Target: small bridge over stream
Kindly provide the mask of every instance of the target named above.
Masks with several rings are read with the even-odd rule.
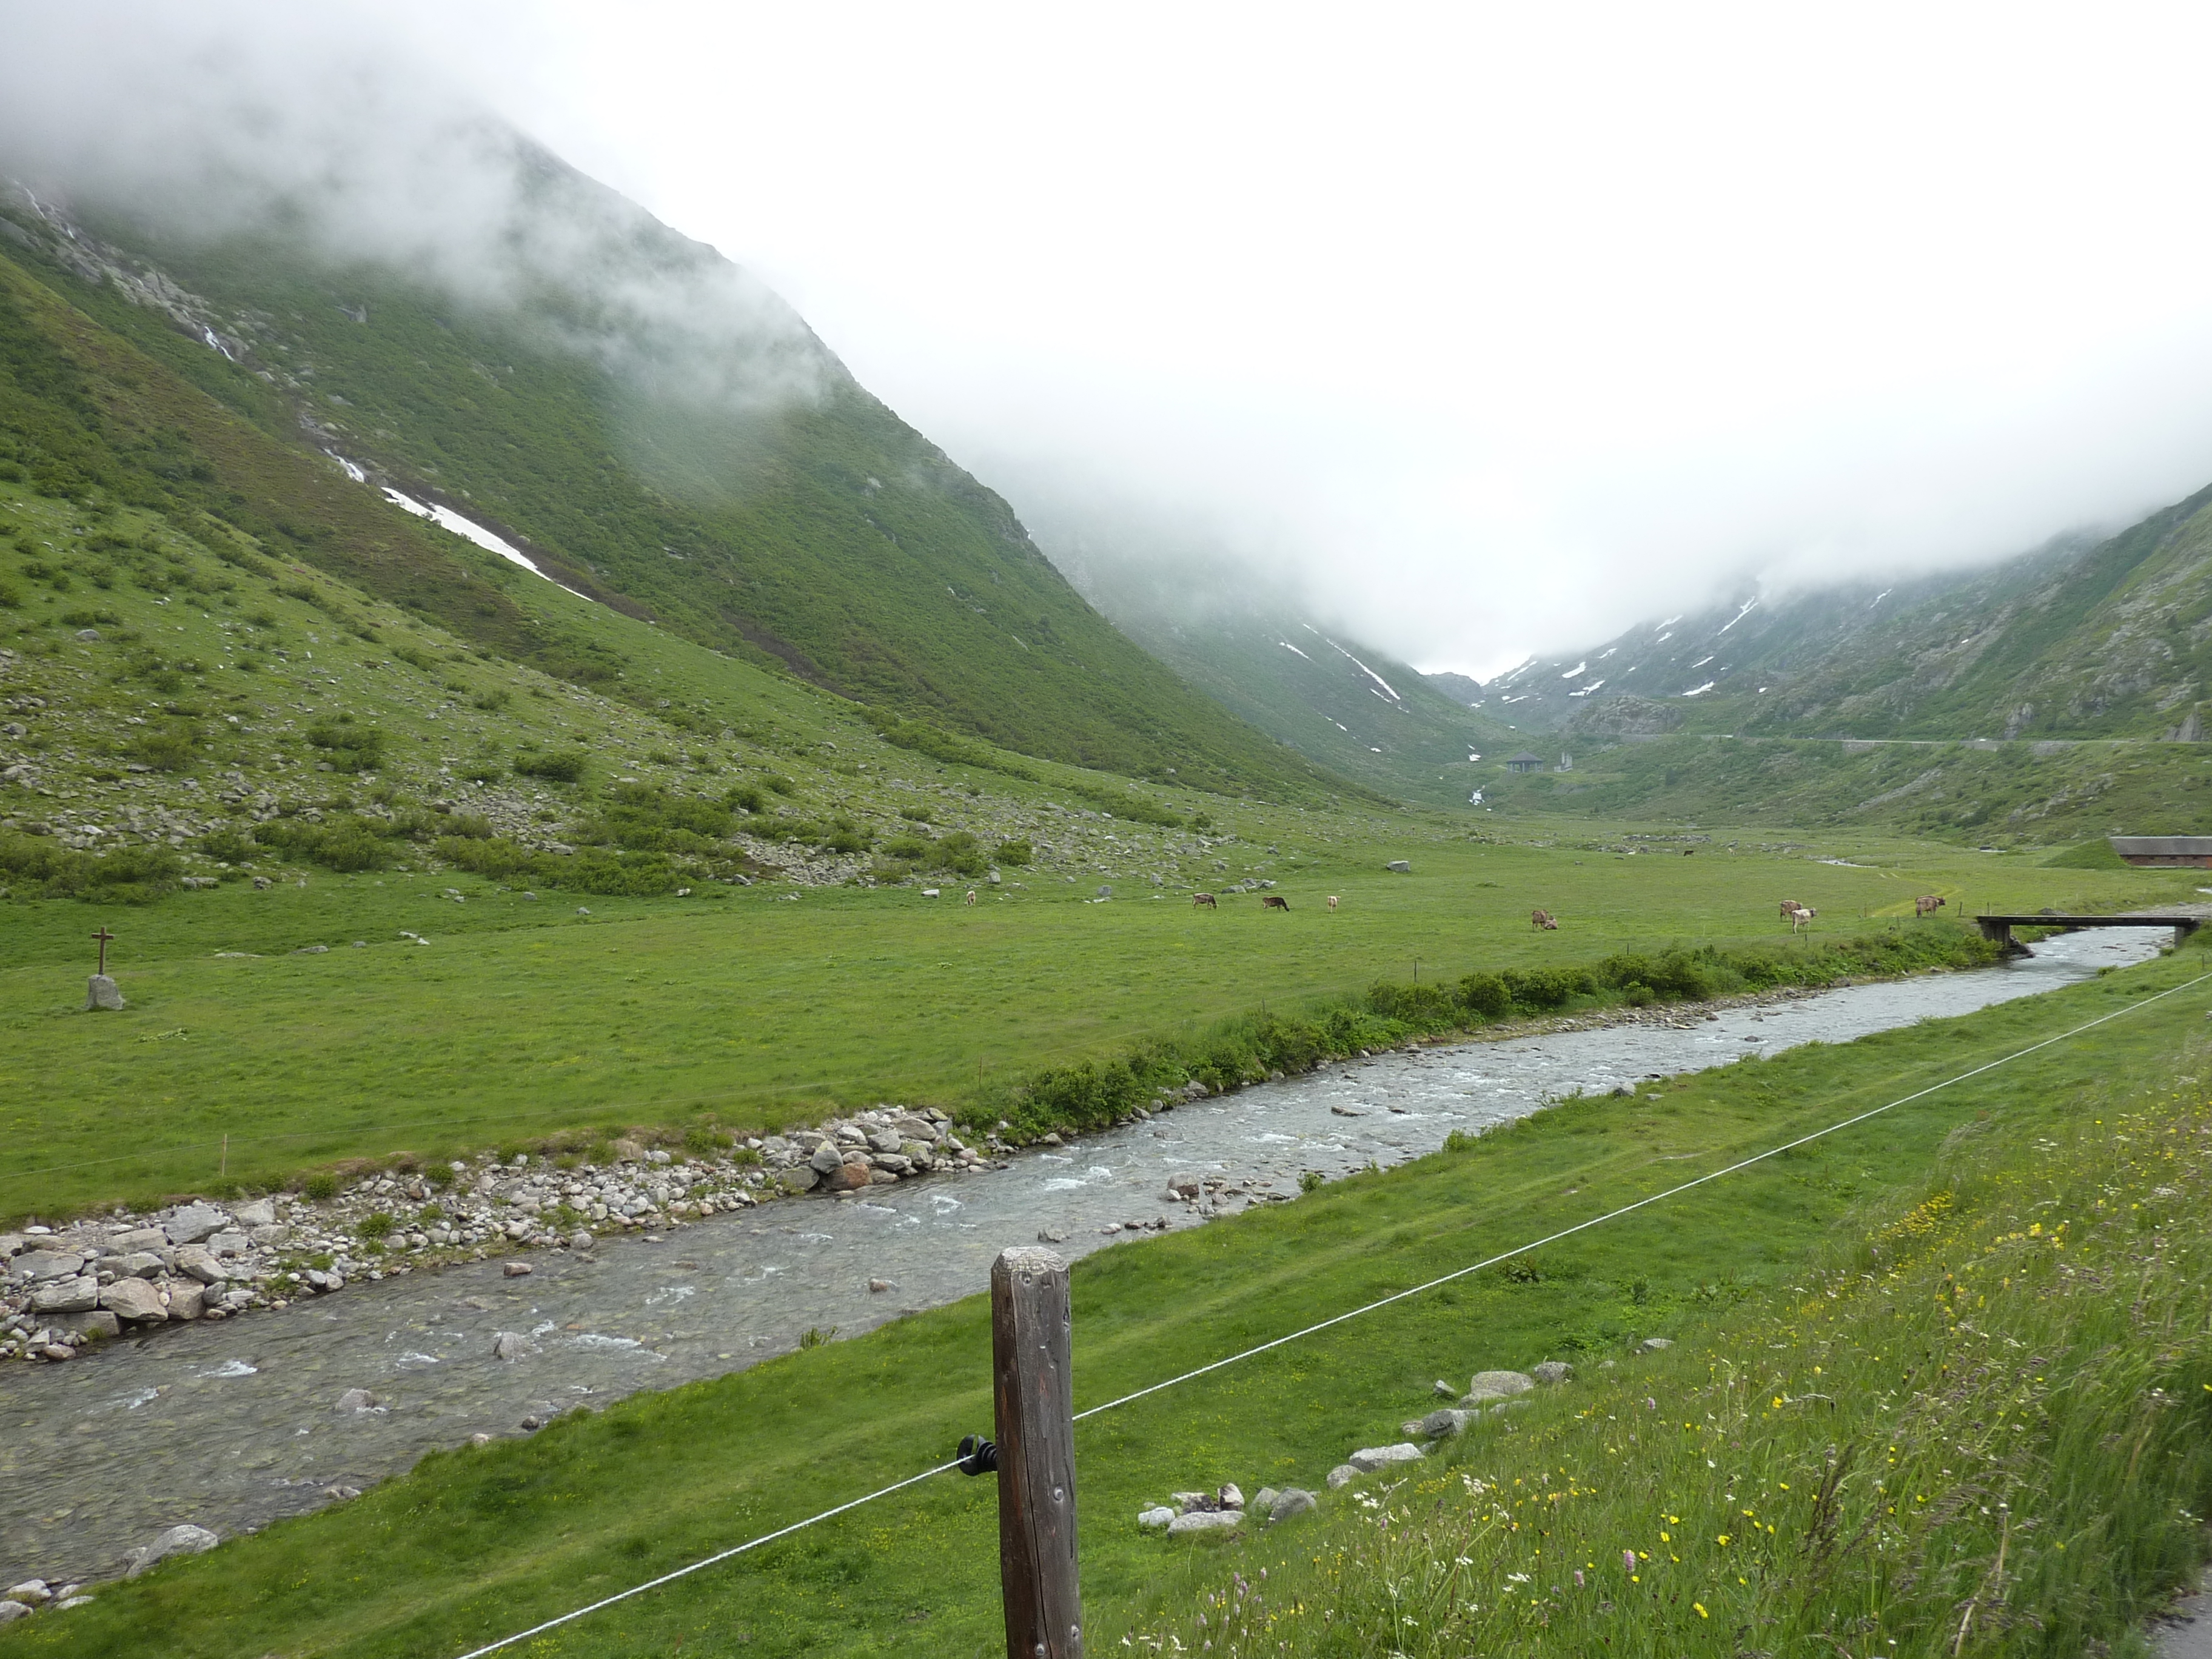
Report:
[[[2212,914],[2192,908],[2149,912],[2135,912],[2105,915],[2076,915],[2047,912],[2014,914],[1982,914],[1974,918],[1985,938],[2003,946],[2014,947],[2014,927],[2025,927],[2064,930],[2109,927],[2170,927],[2178,945],[2212,917]]]

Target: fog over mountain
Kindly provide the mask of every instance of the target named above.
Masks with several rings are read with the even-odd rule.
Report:
[[[590,263],[590,248],[532,246],[507,210],[488,109],[762,277],[866,384],[1007,496],[1085,584],[1205,596],[1265,590],[1421,666],[1492,674],[1528,653],[1571,648],[1762,582],[1769,592],[1990,562],[2083,526],[2115,526],[2212,478],[2212,317],[2200,278],[2212,231],[2193,207],[2206,148],[2190,79],[2212,19],[2154,7],[2088,20],[1875,7],[1838,22],[1746,8],[1395,10],[1333,17],[1132,6],[1103,18],[987,4],[923,15],[886,6],[597,8],[495,0],[459,11],[408,0],[387,9],[0,5],[0,147],[52,173],[152,191],[227,176],[255,208],[322,191],[333,246],[403,254],[495,290],[542,260]],[[652,362],[675,374],[687,337],[758,337],[757,385],[802,398],[812,349],[767,292],[641,281],[629,303],[670,325]]]

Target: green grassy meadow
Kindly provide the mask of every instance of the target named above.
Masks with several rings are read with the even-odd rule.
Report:
[[[1839,1248],[1920,1201],[1943,1148],[1961,1133],[2056,1146],[2081,1119],[2167,1091],[2204,1065],[2204,988],[2145,1005],[2142,999],[2206,972],[2212,953],[2197,947],[2054,994],[1836,1047],[1811,1046],[1668,1083],[1632,1100],[1576,1101],[1416,1163],[1334,1184],[1294,1203],[1091,1255],[1074,1267],[1077,1409],[1559,1228],[1942,1080],[2117,1009],[2133,1014],[1793,1153],[1538,1253],[1523,1273],[1479,1275],[1079,1425],[1083,1563],[1090,1645],[1101,1651],[1200,1608],[1234,1566],[1257,1566],[1299,1534],[1187,1549],[1137,1532],[1140,1504],[1223,1480],[1314,1486],[1352,1447],[1399,1438],[1398,1421],[1428,1408],[1431,1379],[1566,1356],[1585,1369],[1645,1334],[1671,1334],[1686,1357],[1738,1305],[1815,1270]],[[0,1639],[27,1655],[452,1655],[927,1467],[989,1419],[988,1309],[975,1298],[708,1382],[562,1418],[533,1437],[436,1455],[358,1500],[173,1563],[68,1615],[23,1621]],[[984,1654],[999,1651],[993,1484],[951,1474],[526,1644],[532,1656]],[[1683,1652],[1629,1616],[1619,1623],[1626,1653]],[[2196,1524],[2162,1510],[2174,1571],[2191,1558]],[[1352,1498],[1345,1493],[1312,1523],[1316,1545]]]
[[[0,1179],[0,1216],[206,1188],[219,1177],[269,1186],[325,1160],[454,1150],[586,1128],[775,1126],[887,1099],[957,1106],[994,1081],[1184,1033],[1251,1010],[1359,993],[1373,979],[1453,978],[1480,968],[1589,961],[1614,950],[1780,940],[1780,897],[1818,906],[1823,937],[1893,924],[1919,891],[1948,892],[1957,907],[2104,908],[2189,895],[2188,872],[2057,869],[1924,844],[1878,843],[1856,849],[1868,868],[1718,842],[1694,857],[1474,842],[1408,821],[1420,842],[1287,809],[1252,809],[1246,842],[1280,836],[1289,915],[1261,913],[1255,894],[1194,911],[1180,894],[1084,904],[1088,888],[1040,878],[970,907],[907,889],[707,888],[691,899],[521,894],[464,874],[322,873],[258,891],[240,883],[128,908],[46,900],[9,905],[0,987],[0,1130],[12,1152]],[[119,1016],[82,1013],[92,931],[113,931],[110,962],[131,1005]],[[1533,932],[1527,911],[1540,902],[1563,917],[1559,932]],[[1410,851],[1415,873],[1391,876],[1382,863]]]

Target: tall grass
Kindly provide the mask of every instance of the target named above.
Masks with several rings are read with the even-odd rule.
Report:
[[[2212,1107],[2196,1089],[2154,1109],[2087,1110],[2072,1133],[2012,1140],[1990,1120],[1964,1126],[1918,1201],[1864,1229],[1854,1249],[1802,1284],[1717,1316],[1671,1352],[1629,1359],[1550,1393],[1515,1419],[1486,1425],[1407,1478],[1349,1489],[1330,1520],[1235,1547],[1182,1591],[1164,1592],[1129,1636],[1139,1650],[1456,1659],[1469,1654],[2079,1656],[2124,1635],[2200,1559],[2212,1472]]]

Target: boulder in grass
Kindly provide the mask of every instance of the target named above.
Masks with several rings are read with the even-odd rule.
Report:
[[[1291,1488],[1278,1493],[1268,1510],[1268,1524],[1276,1524],[1302,1514],[1314,1512],[1319,1507],[1316,1495],[1306,1489]]]
[[[1440,1438],[1455,1436],[1462,1432],[1475,1413],[1468,1411],[1451,1408],[1443,1408],[1431,1413],[1419,1422],[1419,1431],[1431,1438]]]
[[[1553,1386],[1561,1384],[1571,1380],[1574,1373],[1572,1365],[1565,1362],[1548,1360],[1534,1366],[1530,1374],[1535,1382],[1541,1385]]]
[[[85,1011],[121,1011],[127,1006],[116,981],[106,974],[88,976]]]
[[[31,1607],[18,1600],[0,1600],[0,1626],[30,1615],[33,1611]]]
[[[1176,1517],[1176,1511],[1169,1506],[1155,1506],[1140,1511],[1137,1521],[1140,1529],[1150,1531],[1166,1531]]]
[[[1488,1370],[1476,1372],[1470,1382],[1469,1395],[1507,1398],[1534,1391],[1536,1381],[1528,1374],[1516,1370]]]
[[[1337,1490],[1358,1479],[1363,1472],[1352,1464],[1348,1462],[1338,1466],[1331,1470],[1325,1481],[1330,1491]]]
[[[1347,1460],[1348,1464],[1359,1473],[1371,1473],[1392,1465],[1421,1460],[1425,1454],[1420,1447],[1408,1442],[1386,1446],[1361,1449],[1351,1454]]]
[[[1674,1346],[1672,1340],[1662,1337],[1648,1337],[1637,1346],[1636,1352],[1639,1353],[1649,1353],[1664,1351]]]
[[[1243,1525],[1244,1516],[1241,1510],[1217,1510],[1190,1511],[1176,1516],[1168,1523],[1166,1530],[1170,1536],[1189,1534],[1204,1532],[1232,1530]]]

